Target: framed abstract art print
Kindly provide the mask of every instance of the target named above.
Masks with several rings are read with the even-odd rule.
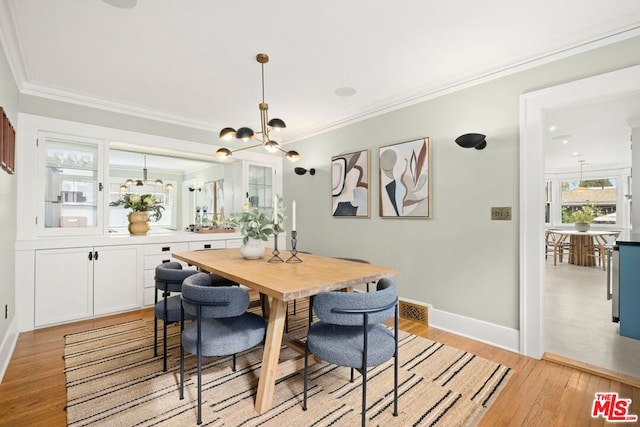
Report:
[[[379,175],[380,179],[379,192],[379,213],[381,217],[394,218],[430,218],[432,213],[431,192],[431,142],[429,137],[403,142],[379,148]]]
[[[331,166],[332,190],[332,215],[335,217],[358,217],[365,218],[370,216],[370,154],[369,150],[363,150],[361,151],[333,156]]]

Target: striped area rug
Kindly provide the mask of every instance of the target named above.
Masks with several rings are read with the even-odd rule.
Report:
[[[158,357],[153,357],[153,320],[138,320],[65,336],[65,371],[67,379],[67,418],[69,426],[173,426],[196,425],[196,389],[195,357],[188,355],[186,360],[187,372],[184,401],[179,399],[179,325],[170,325],[168,372],[162,373],[162,349],[160,344]],[[468,426],[476,423],[495,399],[511,376],[510,368],[439,343],[401,332],[399,382],[399,417],[392,416],[393,362],[369,369],[367,391],[367,417],[369,425],[404,426]],[[238,355],[236,372],[232,371],[230,357],[205,359],[203,374],[203,426],[351,426],[360,424],[361,392],[361,378],[357,373],[354,383],[349,382],[350,369],[321,363],[310,366],[308,411],[302,411],[303,376],[301,372],[278,381],[271,410],[263,414],[255,413],[254,400],[261,361],[262,346]],[[289,335],[305,337],[307,312],[303,307],[290,322]],[[292,349],[282,346],[283,357],[294,354]]]

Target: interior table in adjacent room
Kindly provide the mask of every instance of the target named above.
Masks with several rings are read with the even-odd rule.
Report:
[[[605,255],[606,247],[609,242],[608,238],[614,240],[619,236],[620,231],[616,230],[591,230],[585,231],[554,229],[549,231],[557,236],[555,243],[555,251],[562,251],[569,238],[569,263],[582,266],[594,266],[596,263],[596,257],[600,256],[602,268],[606,270],[605,259]],[[594,253],[597,249],[598,254]],[[554,258],[554,266],[556,261]]]

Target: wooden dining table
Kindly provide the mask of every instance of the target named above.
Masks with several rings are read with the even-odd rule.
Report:
[[[617,238],[620,233],[618,230],[596,230],[580,231],[573,229],[550,229],[549,232],[556,235],[555,246],[555,251],[561,251],[563,246],[567,243],[568,238],[571,249],[569,256],[569,263],[582,266],[591,266],[595,265],[594,248],[598,248],[600,254],[604,259],[605,248],[608,243],[607,237]],[[604,261],[601,266],[605,269]],[[556,261],[554,256],[554,266]]]
[[[284,331],[288,302],[300,298],[312,296],[321,292],[339,290],[370,282],[375,282],[384,277],[390,277],[398,273],[395,269],[373,264],[360,263],[328,257],[297,253],[298,258],[303,262],[294,263],[284,262],[272,263],[267,261],[271,258],[271,250],[267,249],[262,259],[250,260],[243,258],[239,249],[226,249],[200,250],[181,253],[172,253],[173,257],[196,267],[202,271],[214,273],[251,288],[257,291],[270,302],[268,306],[268,320],[261,368],[255,402],[255,409],[259,414],[271,409],[276,380],[296,372],[304,367],[304,344],[286,339]],[[284,338],[288,346],[300,353],[297,358],[280,361],[280,349]],[[280,255],[286,260],[289,254],[286,252]]]

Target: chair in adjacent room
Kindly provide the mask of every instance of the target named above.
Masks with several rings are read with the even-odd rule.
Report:
[[[396,286],[391,280],[386,278],[379,281],[375,292],[322,292],[313,298],[313,309],[320,320],[309,327],[305,350],[303,410],[307,410],[308,368],[308,359],[310,354],[328,363],[351,368],[351,381],[354,381],[354,370],[358,370],[362,376],[362,411],[361,416],[362,426],[366,425],[366,400],[367,368],[379,365],[394,357],[394,404],[393,415],[398,416],[397,400],[398,386],[398,302]],[[394,327],[391,331],[383,323],[394,316]]]
[[[195,270],[182,269],[182,265],[178,262],[167,262],[156,266],[155,273],[155,306],[154,310],[155,314],[154,323],[154,357],[157,357],[158,337],[158,320],[163,320],[163,371],[167,372],[167,327],[169,323],[175,323],[180,321],[181,317],[181,302],[180,295],[176,295],[170,296],[171,293],[181,293],[183,280],[192,275],[198,272]],[[162,300],[158,302],[158,293],[161,292]]]
[[[264,342],[266,323],[264,317],[246,311],[249,306],[249,295],[245,288],[239,287],[216,287],[207,273],[197,273],[184,280],[182,288],[182,320],[187,314],[197,319],[185,327],[182,321],[180,368],[180,399],[184,399],[184,368],[185,351],[195,355],[197,360],[197,425],[202,423],[202,357],[208,357],[232,355],[232,370],[236,371],[236,353],[247,350]]]

